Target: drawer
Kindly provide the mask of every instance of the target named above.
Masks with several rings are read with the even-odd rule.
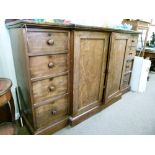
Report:
[[[57,120],[62,118],[68,114],[69,112],[69,105],[67,97],[63,97],[50,103],[36,108],[35,110],[36,120],[37,128],[40,128],[48,125],[48,124],[56,122]]]
[[[68,50],[68,34],[70,33],[66,32],[45,32],[47,31],[43,32],[44,31],[40,32],[36,31],[37,32],[33,31],[28,31],[27,33],[28,43],[29,51],[30,53],[45,52],[49,52],[53,53],[58,52],[58,53],[64,51],[64,50]]]
[[[134,58],[134,57],[136,54],[136,47],[134,47],[130,46],[128,49],[128,58],[132,58],[130,59]]]
[[[47,100],[48,99],[55,96],[67,93],[68,85],[68,76],[66,75],[62,75],[64,76],[60,76],[52,78],[39,81],[33,82],[32,84],[32,88],[34,101],[35,103]]]
[[[133,64],[133,60],[128,60],[126,61],[125,72],[131,71],[132,69]]]
[[[125,74],[123,78],[124,83],[125,82],[129,82],[130,80],[131,74]]]
[[[136,36],[132,36],[130,39],[130,46],[137,47],[138,39],[138,37]]]
[[[125,74],[123,78],[123,84],[122,82],[123,87],[128,87],[130,83],[130,80],[131,74]]]
[[[123,82],[122,87],[123,88],[125,88],[129,86],[129,83],[127,82]]]
[[[40,56],[30,57],[29,62],[30,66],[30,70],[31,76],[32,78],[45,76],[53,74],[55,75],[59,73],[61,73],[67,71],[68,66],[67,63],[67,54],[58,54],[58,55],[42,56]]]

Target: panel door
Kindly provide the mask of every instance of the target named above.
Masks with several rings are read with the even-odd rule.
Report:
[[[106,92],[105,97],[106,101],[105,102],[107,103],[116,98],[120,96],[121,96],[121,81],[123,73],[123,68],[125,60],[126,54],[127,49],[129,41],[129,36],[128,34],[112,33],[110,46],[109,57],[107,73],[106,84]]]
[[[82,113],[90,109],[98,104],[101,104],[103,97],[104,84],[106,65],[107,58],[107,54],[109,39],[109,33],[95,32],[75,32],[74,37],[74,71],[73,92],[73,110],[74,114],[78,112]]]

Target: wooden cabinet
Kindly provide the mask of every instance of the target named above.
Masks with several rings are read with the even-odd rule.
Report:
[[[17,81],[22,110],[22,115],[26,124],[33,134],[45,134],[52,133],[64,127],[69,124],[75,125],[83,120],[100,111],[120,98],[122,94],[129,90],[130,77],[132,72],[133,61],[135,54],[135,48],[137,43],[138,33],[133,31],[128,31],[91,27],[72,25],[41,24],[19,20],[6,24],[9,30],[13,52]]]
[[[105,32],[106,33],[100,32],[92,32],[78,31],[74,33],[74,69],[73,90],[73,115],[78,115],[83,113],[93,108],[97,105],[101,104],[101,103],[103,99],[104,87],[105,89],[104,83],[106,66],[108,47],[109,38],[110,34]]]

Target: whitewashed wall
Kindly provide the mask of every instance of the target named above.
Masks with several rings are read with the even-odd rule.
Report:
[[[0,19],[0,77],[3,77],[11,79],[13,84],[12,88],[11,88],[13,96],[15,102],[16,112],[16,118],[18,118],[18,110],[16,104],[15,88],[17,85],[15,72],[13,59],[11,45],[9,35],[7,30],[5,26],[4,19]]]

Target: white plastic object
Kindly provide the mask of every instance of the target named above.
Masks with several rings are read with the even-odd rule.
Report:
[[[131,87],[131,91],[138,92],[145,92],[147,81],[147,79],[149,72],[151,64],[151,61],[143,58],[141,57],[135,56],[134,60],[133,69],[131,77],[130,85]]]

